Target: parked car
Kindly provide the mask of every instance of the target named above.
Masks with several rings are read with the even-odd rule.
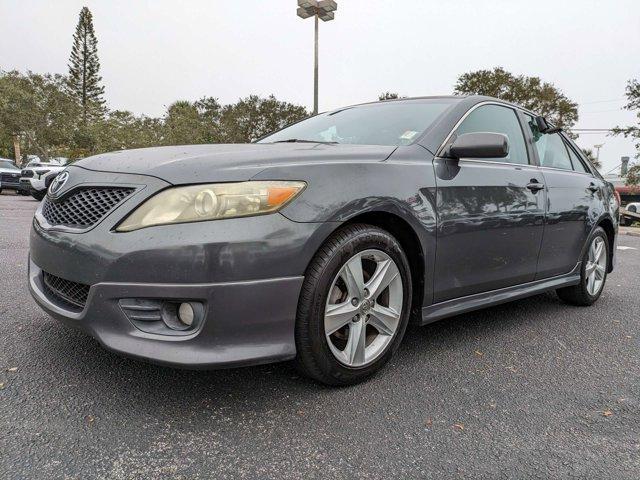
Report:
[[[12,160],[0,158],[0,193],[4,190],[13,190],[17,192],[20,187],[20,170]]]
[[[163,364],[197,368],[227,367],[294,359],[302,372],[325,384],[342,385],[358,382],[380,369],[398,349],[409,320],[422,325],[454,315],[552,290],[568,304],[588,306],[597,300],[614,265],[618,209],[612,185],[604,181],[569,137],[530,111],[492,98],[455,96],[395,100],[348,107],[314,116],[248,145],[205,145],[153,148],[98,155],[77,162],[56,178],[35,214],[30,241],[29,283],[33,297],[46,312],[64,323],[91,334],[110,350]]]
[[[20,187],[21,190],[39,201],[43,199],[46,194],[48,186],[56,175],[66,168],[60,161],[54,161],[49,162],[33,161],[29,162],[25,168],[21,170]]]
[[[620,225],[625,226],[631,226],[636,222],[640,221],[640,202],[630,202],[621,210]]]

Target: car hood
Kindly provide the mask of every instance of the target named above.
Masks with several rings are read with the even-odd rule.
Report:
[[[5,168],[0,168],[0,173],[12,173],[20,175],[21,171],[22,170],[17,170]]]
[[[288,143],[284,144],[225,144],[160,147],[112,152],[82,159],[74,164],[85,169],[98,171],[150,175],[174,184],[189,183],[200,183],[214,181],[239,181],[248,180],[260,172],[272,166],[285,166],[289,164],[350,162],[377,162],[386,160],[397,147],[391,146],[348,145],[305,143]]]

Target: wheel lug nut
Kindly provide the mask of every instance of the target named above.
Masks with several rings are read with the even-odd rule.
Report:
[[[368,297],[370,293],[368,289],[364,289],[364,294],[367,298]]]
[[[360,301],[356,298],[353,298],[351,303],[352,303],[353,306],[357,306],[359,302]]]

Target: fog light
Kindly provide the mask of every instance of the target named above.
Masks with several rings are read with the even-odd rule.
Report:
[[[194,309],[190,303],[180,303],[178,311],[178,319],[184,324],[190,327],[193,323],[195,315]]]

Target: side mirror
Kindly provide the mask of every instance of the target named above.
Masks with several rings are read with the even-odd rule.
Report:
[[[543,116],[536,116],[535,119],[536,125],[540,133],[547,134],[551,134],[556,133],[562,130],[562,127],[552,127],[546,120]]]
[[[504,134],[485,132],[470,133],[459,135],[448,149],[447,156],[454,159],[467,158],[503,158],[509,155],[509,148],[508,137]]]

